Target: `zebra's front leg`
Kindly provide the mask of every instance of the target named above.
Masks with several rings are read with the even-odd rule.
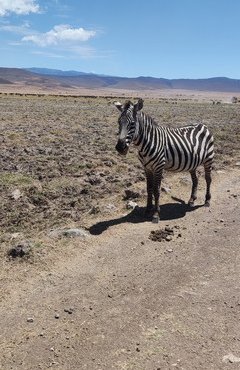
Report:
[[[147,183],[147,204],[145,212],[146,216],[148,216],[152,213],[153,209],[153,174],[151,171],[147,171],[147,170],[145,171]]]
[[[188,202],[188,204],[191,208],[192,207],[194,206],[194,202],[197,198],[197,192],[198,182],[198,178],[196,174],[196,170],[191,170],[193,171],[190,171],[192,182],[192,189],[190,198]]]
[[[154,223],[158,223],[160,219],[160,207],[159,203],[160,195],[160,188],[162,176],[162,172],[160,173],[158,173],[154,174],[153,179],[153,191],[155,203],[154,206],[154,212],[152,222]]]

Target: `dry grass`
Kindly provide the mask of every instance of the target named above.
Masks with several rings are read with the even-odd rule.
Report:
[[[125,204],[120,202],[125,189],[134,187],[145,188],[142,168],[137,159],[135,150],[131,149],[129,156],[125,159],[118,156],[115,149],[118,113],[112,103],[114,99],[107,98],[40,96],[27,96],[1,95],[0,100],[1,111],[0,118],[1,164],[0,181],[0,197],[2,208],[0,219],[2,233],[19,231],[29,234],[39,232],[48,228],[71,223],[83,224],[93,209],[104,214],[107,204],[118,201],[118,210]],[[225,104],[213,105],[211,101],[201,102],[182,99],[159,99],[145,99],[144,110],[154,117],[161,124],[175,127],[196,122],[203,122],[211,129],[215,137],[216,157],[215,168],[219,169],[234,165],[239,159],[239,147],[240,137],[239,128],[240,106],[236,104]],[[12,196],[12,191],[20,189],[21,197],[15,201]]]

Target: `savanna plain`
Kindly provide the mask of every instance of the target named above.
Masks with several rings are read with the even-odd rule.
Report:
[[[189,173],[165,174],[162,184],[161,199],[161,220],[157,226],[144,218],[146,194],[144,173],[133,146],[127,157],[120,157],[115,150],[118,113],[113,104],[114,100],[122,101],[127,98],[95,96],[68,96],[1,93],[0,98],[0,139],[1,145],[0,168],[0,262],[0,369],[17,369],[31,370],[52,368],[61,370],[93,369],[187,369],[237,369],[240,365],[240,290],[239,285],[240,263],[240,214],[239,209],[240,189],[240,104],[221,101],[216,102],[206,95],[205,99],[181,95],[144,98],[144,111],[154,117],[159,124],[174,127],[201,122],[208,126],[215,138],[215,159],[213,175],[211,208],[203,207],[205,188],[204,173],[199,169],[199,190],[196,206],[191,210],[187,206],[191,185]]]

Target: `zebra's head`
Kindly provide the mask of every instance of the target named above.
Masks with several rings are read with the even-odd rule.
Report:
[[[118,120],[119,125],[118,140],[116,147],[116,150],[122,155],[126,155],[128,151],[130,143],[133,141],[136,132],[137,112],[142,109],[143,105],[143,100],[139,99],[137,103],[133,104],[131,101],[127,101],[123,106],[120,102],[114,102],[115,105],[121,113]]]

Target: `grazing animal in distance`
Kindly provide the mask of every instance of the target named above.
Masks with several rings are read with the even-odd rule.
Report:
[[[192,182],[191,196],[188,202],[189,206],[193,207],[197,196],[198,179],[196,173],[197,166],[203,165],[205,172],[206,187],[205,206],[210,206],[211,192],[210,194],[212,162],[213,164],[214,152],[213,137],[206,126],[202,124],[190,125],[178,128],[172,128],[160,126],[148,115],[141,111],[143,107],[143,100],[139,99],[135,104],[128,100],[124,105],[119,102],[114,103],[117,108],[121,112],[118,120],[119,126],[118,140],[116,146],[116,150],[122,155],[126,155],[132,142],[137,148],[139,158],[145,170],[147,185],[147,201],[146,214],[153,212],[153,217],[152,221],[157,223],[159,221],[160,211],[159,201],[160,193],[160,188],[163,170],[174,171],[190,171]],[[155,201],[153,208],[153,197]]]

